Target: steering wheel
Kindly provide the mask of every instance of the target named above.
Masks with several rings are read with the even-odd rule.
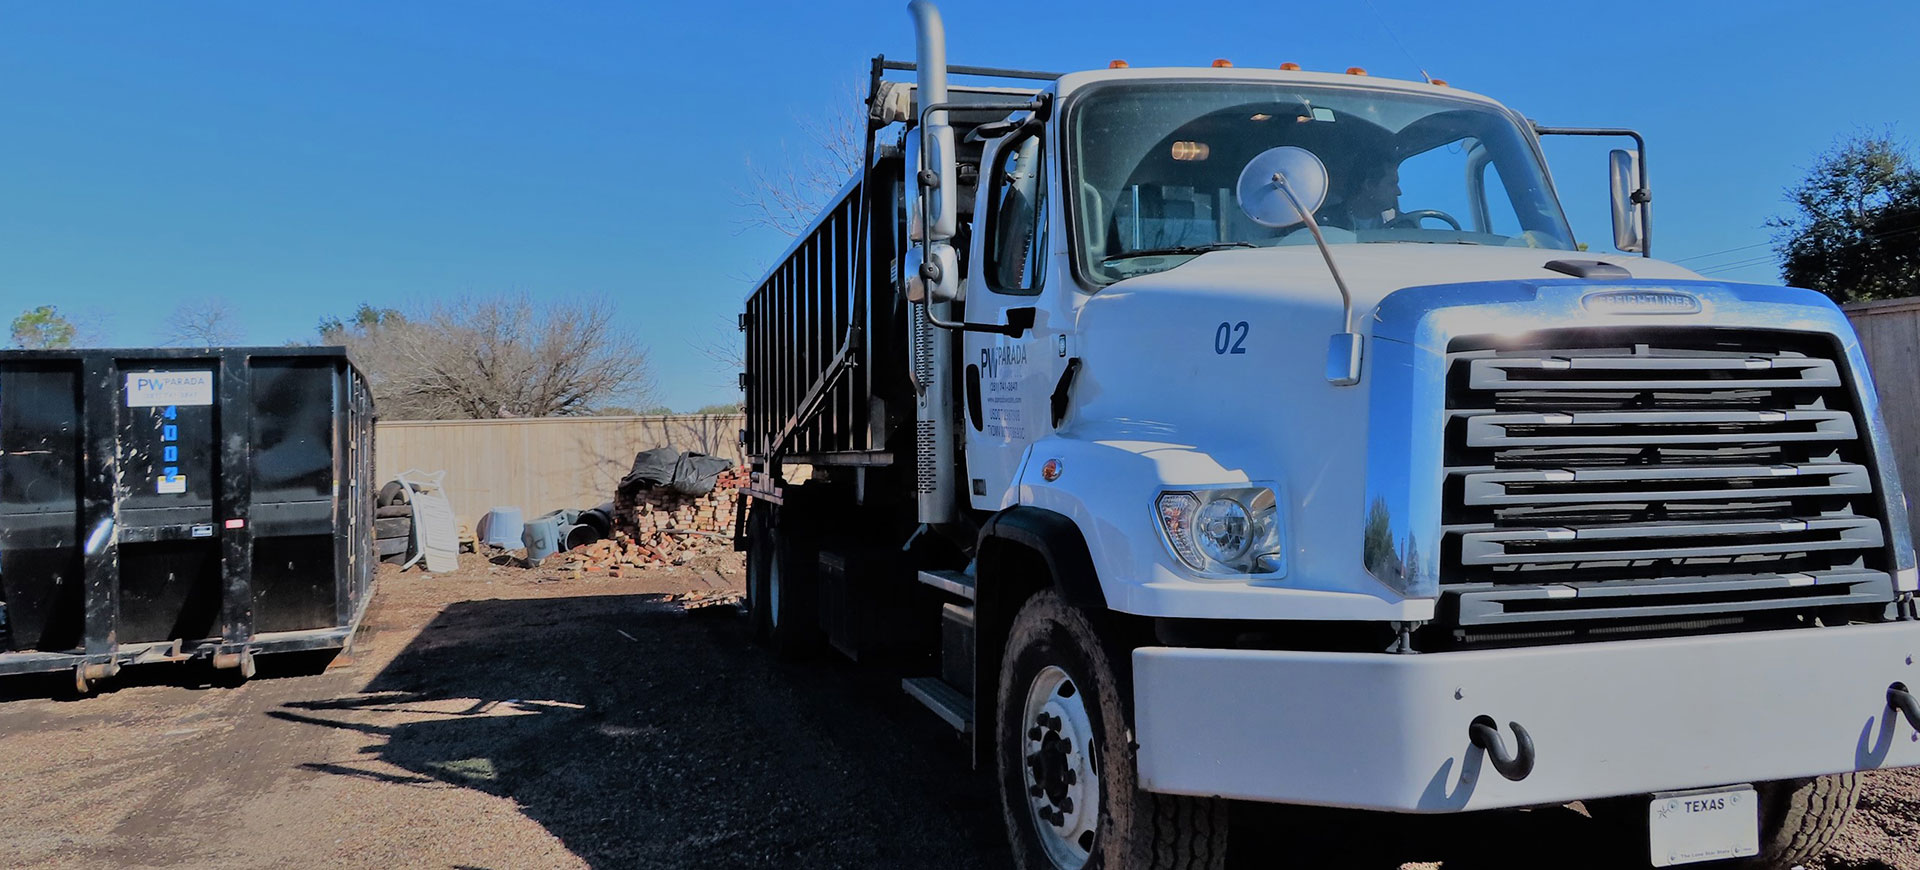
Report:
[[[1432,209],[1422,209],[1401,213],[1390,223],[1395,226],[1403,226],[1407,228],[1418,228],[1421,220],[1428,218],[1432,218],[1444,221],[1456,232],[1462,231],[1462,226],[1458,220],[1445,212]]]

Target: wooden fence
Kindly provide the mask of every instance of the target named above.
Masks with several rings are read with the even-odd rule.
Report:
[[[1909,494],[1920,495],[1920,297],[1849,304],[1843,307],[1854,326],[1869,361],[1904,487]],[[1916,540],[1920,540],[1920,510],[1910,505],[1909,518]]]
[[[471,526],[492,507],[519,507],[527,517],[562,508],[588,508],[612,499],[616,482],[630,470],[636,452],[664,445],[742,461],[736,438],[745,418],[738,414],[629,417],[575,417],[439,421],[394,421],[377,423],[376,468],[382,482],[410,469],[446,472],[445,484],[457,517]]]

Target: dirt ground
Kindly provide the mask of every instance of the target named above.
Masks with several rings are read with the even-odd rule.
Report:
[[[898,690],[898,675],[829,658],[802,664],[777,663],[753,645],[727,596],[740,589],[739,561],[730,556],[613,579],[493,566],[469,556],[459,574],[384,574],[356,650],[316,675],[263,660],[261,676],[238,688],[212,688],[209,671],[161,666],[129,670],[97,697],[61,701],[61,678],[0,679],[0,867],[259,868],[996,868],[1010,863],[990,782],[970,769],[961,740]],[[1591,821],[1568,809],[1445,820],[1383,817],[1237,807],[1234,867],[1355,867],[1441,860],[1446,870],[1597,866],[1576,844],[1595,835]],[[1920,773],[1875,776],[1861,816],[1825,870],[1920,870]]]

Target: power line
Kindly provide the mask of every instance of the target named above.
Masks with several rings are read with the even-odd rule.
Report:
[[[1744,268],[1774,260],[1775,256],[1771,255],[1746,259],[1706,267],[1695,270],[1700,274],[1704,275]],[[1861,241],[1880,240],[1914,232],[1920,232],[1920,225],[1867,234],[1860,237]],[[1670,261],[1674,263],[1680,263],[1763,246],[1772,243],[1764,242]]]
[[[1769,241],[1751,244],[1723,250],[1676,259],[1669,262],[1678,263],[1713,257],[1723,254],[1736,252],[1773,244]]]
[[[1710,268],[1698,270],[1699,274],[1706,275],[1717,274],[1770,263],[1775,259],[1770,255],[1721,265]]]

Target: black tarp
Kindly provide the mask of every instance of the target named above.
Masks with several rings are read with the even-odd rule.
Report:
[[[624,493],[643,488],[663,487],[675,492],[690,496],[706,495],[714,489],[718,475],[732,468],[733,463],[729,460],[695,452],[683,452],[670,447],[662,447],[637,453],[631,471],[618,483],[618,491]]]

